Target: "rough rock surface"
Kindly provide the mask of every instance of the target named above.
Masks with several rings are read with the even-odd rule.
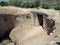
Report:
[[[18,27],[14,28],[10,34],[10,36],[13,42],[15,41],[17,45],[19,44],[20,45],[35,45],[39,43],[39,45],[41,41],[46,37],[44,36],[47,36],[46,32],[45,32],[41,26],[37,26],[39,27],[22,27],[24,28]],[[38,42],[39,40],[40,42]],[[42,43],[41,45],[43,45]],[[25,30],[25,28],[26,28],[26,29]],[[44,42],[44,44],[45,44],[45,43]]]
[[[17,7],[0,7],[0,14],[8,14],[8,17],[7,16],[2,16],[2,15],[0,15],[0,24],[1,26],[0,26],[0,32],[2,32],[2,33],[0,33],[0,36],[2,36],[7,30],[10,30],[10,28],[14,27],[11,32],[10,35],[9,35],[13,42],[15,42],[17,45],[19,44],[19,45],[51,45],[49,44],[50,42],[56,42],[56,41],[60,41],[59,39],[60,39],[60,38],[58,37],[58,39],[54,38],[54,36],[56,36],[56,35],[59,36],[60,35],[60,25],[59,25],[60,24],[60,20],[59,19],[60,19],[59,12],[54,10],[45,10],[45,9],[41,9],[39,10],[39,9],[23,9],[23,8],[17,8]],[[27,18],[27,19],[25,18],[26,16],[24,16],[25,14],[27,14],[27,13],[31,13],[31,11],[39,11],[39,12],[43,12],[49,15],[49,16],[48,18],[52,19],[51,18],[56,21],[56,25],[55,26],[56,26],[56,30],[55,30],[56,32],[53,33],[53,35],[50,35],[49,37],[41,26],[34,26],[33,21],[32,20],[33,18],[31,18],[29,17],[29,18]],[[11,16],[9,16],[9,14],[13,14],[12,18]],[[17,16],[17,18],[15,18],[16,15],[20,15],[20,16]],[[13,25],[15,21],[15,26]],[[17,21],[17,24],[16,23],[15,20]],[[23,16],[21,17],[21,15]],[[31,17],[33,16],[31,15]],[[24,19],[26,19],[25,21]],[[7,22],[6,19],[7,19]],[[21,19],[19,20],[19,19]],[[11,21],[13,21],[11,22]],[[23,15],[22,14],[23,14]],[[2,17],[1,16],[2,16]],[[21,18],[20,18],[21,17]],[[17,19],[17,20],[16,19]],[[21,20],[22,19],[22,20]],[[6,22],[5,22],[6,21]],[[8,28],[7,28],[8,27]],[[54,45],[55,45],[55,44]]]
[[[19,24],[16,26],[16,28],[13,29],[10,34],[10,37],[12,39],[13,42],[16,42],[16,44],[19,44],[19,45],[56,45],[56,43],[57,41],[60,41],[55,39],[54,35],[58,34],[58,32],[55,32],[51,35],[49,37],[41,26],[36,26],[34,27],[34,26],[30,26],[30,27],[29,26],[23,26],[21,27],[19,26]],[[59,22],[60,20],[59,20],[60,19],[59,17],[60,17],[59,15],[59,12],[54,10],[44,10],[44,9],[40,10],[40,12],[43,12],[49,15],[49,17],[47,18],[55,20],[55,22]],[[56,30],[59,31],[60,28],[57,27],[57,23],[56,24],[55,26],[58,28]],[[52,13],[53,11],[54,13]],[[51,43],[51,42],[53,42]],[[59,23],[60,24],[60,23]],[[60,26],[60,25],[59,25]],[[59,34],[60,34],[60,33]]]
[[[23,8],[17,8],[17,7],[2,7],[0,6],[0,31],[1,33],[0,33],[0,39],[7,31],[12,30],[15,27],[15,25],[18,25],[16,23],[19,22],[19,19],[21,19],[20,21],[21,21],[22,24],[24,22],[26,23],[25,21],[27,20],[23,20],[25,19],[28,18],[27,21],[28,24],[27,25],[30,24],[31,25],[34,25],[30,23],[33,23],[33,21],[32,21],[33,18],[31,18],[31,20],[29,19],[30,17],[34,17],[32,15],[30,16],[31,10],[30,9],[25,9],[25,8],[23,9]],[[34,10],[34,9],[31,9]],[[25,16],[25,15],[27,15]],[[22,17],[20,18],[20,17]],[[21,15],[22,15],[22,16]],[[30,17],[29,17],[30,16]],[[29,20],[30,20],[30,21]]]

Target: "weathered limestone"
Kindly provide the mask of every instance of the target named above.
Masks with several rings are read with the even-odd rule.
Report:
[[[42,44],[39,42],[38,44],[38,39],[40,41],[44,39],[47,35],[45,31],[43,30],[41,26],[33,27],[24,27],[22,28],[18,26],[19,27],[14,28],[10,34],[10,37],[14,43],[15,41],[17,45],[31,45]],[[43,43],[42,45],[44,45]],[[25,28],[26,28],[26,29],[25,30]]]

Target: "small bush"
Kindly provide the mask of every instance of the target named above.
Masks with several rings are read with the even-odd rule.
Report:
[[[45,9],[49,9],[50,7],[50,5],[46,3],[42,3],[40,6]]]
[[[22,7],[24,8],[28,8],[31,7],[31,4],[28,2],[24,3],[23,3]]]
[[[35,1],[35,6],[37,9],[40,5],[40,1],[36,0],[38,1]]]
[[[21,6],[19,7],[28,8],[38,8],[40,6],[40,2],[38,1],[34,2],[23,2]],[[16,4],[16,3],[15,2],[15,4]],[[18,6],[19,6],[19,5],[18,4]]]
[[[57,6],[53,9],[57,10],[60,10],[60,6]]]
[[[8,2],[1,1],[0,4],[0,6],[8,6]]]
[[[27,8],[35,8],[35,7],[34,3],[30,2],[25,2],[27,3],[22,3],[24,4],[20,7]]]

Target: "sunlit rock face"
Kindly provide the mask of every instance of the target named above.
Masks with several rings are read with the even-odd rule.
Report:
[[[14,42],[18,45],[41,45],[39,44],[44,45],[47,43],[42,43],[43,39],[45,42],[47,40],[44,40],[47,36],[46,32],[44,30],[41,26],[36,26],[38,27],[35,26],[31,27],[27,26],[29,27],[24,27],[16,26],[18,27],[14,28],[10,34],[10,37],[12,40]],[[25,28],[26,28],[26,29],[25,30]]]

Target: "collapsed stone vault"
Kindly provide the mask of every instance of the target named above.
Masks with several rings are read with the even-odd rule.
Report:
[[[23,15],[23,14],[17,14],[17,15],[14,15],[14,14],[0,14],[0,38],[2,38],[3,35],[7,32],[10,32],[13,29],[18,25],[21,27],[27,28],[27,26],[29,27],[29,26],[32,27],[32,26],[42,26],[44,30],[44,28],[48,35],[49,34],[53,32],[53,26],[51,26],[51,24],[55,25],[53,23],[55,22],[53,20],[50,21],[49,19],[47,18],[48,16],[48,15],[41,12],[32,11],[31,14],[25,14]],[[49,21],[47,21],[48,19]],[[52,23],[51,23],[52,22]]]
[[[43,28],[47,33],[49,36],[51,32],[52,34],[54,29],[55,23],[56,22],[52,19],[49,19],[48,16],[50,15],[45,14],[45,13],[33,11],[32,14],[33,12],[34,18],[34,23],[37,27],[39,25],[43,27]],[[38,23],[37,24],[37,22],[38,22]]]

